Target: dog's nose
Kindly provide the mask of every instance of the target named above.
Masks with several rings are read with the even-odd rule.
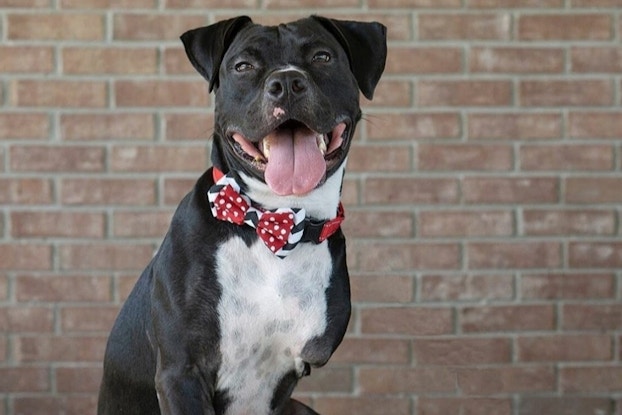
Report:
[[[266,92],[269,97],[274,100],[281,100],[288,96],[294,98],[305,94],[308,89],[308,83],[303,74],[297,71],[285,71],[283,72],[278,72],[271,75],[266,82]]]

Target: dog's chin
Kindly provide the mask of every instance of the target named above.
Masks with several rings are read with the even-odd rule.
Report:
[[[242,132],[235,130],[228,131],[227,140],[237,158],[257,177],[264,181],[275,194],[282,196],[304,196],[322,184],[343,161],[347,154],[352,132],[351,123],[346,121],[339,122],[329,131],[319,132],[299,121],[290,119],[280,124],[258,141],[248,139]]]

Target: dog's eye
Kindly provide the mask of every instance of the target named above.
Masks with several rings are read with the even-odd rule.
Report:
[[[240,62],[235,65],[235,70],[238,72],[243,72],[248,71],[254,69],[254,66],[251,64],[247,62]]]
[[[331,56],[328,52],[322,51],[317,53],[313,56],[313,62],[322,63],[326,63],[330,61],[331,60]]]

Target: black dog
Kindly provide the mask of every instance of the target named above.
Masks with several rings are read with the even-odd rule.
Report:
[[[108,341],[97,414],[229,414],[233,415],[316,414],[313,410],[289,397],[299,378],[308,374],[311,366],[323,366],[343,339],[350,314],[350,298],[344,238],[339,226],[344,215],[339,200],[347,155],[357,122],[360,118],[359,90],[370,100],[384,67],[386,56],[386,29],[382,24],[334,20],[316,16],[271,28],[252,23],[248,17],[239,17],[187,32],[182,37],[188,57],[215,93],[216,120],[212,156],[213,165],[180,204],[160,248],[140,278],[117,319]]]

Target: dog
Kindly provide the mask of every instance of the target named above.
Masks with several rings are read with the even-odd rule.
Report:
[[[360,116],[359,93],[371,100],[386,63],[386,27],[376,22],[355,22],[314,16],[278,26],[261,26],[244,15],[189,31],[180,36],[189,60],[208,83],[215,96],[215,120],[210,167],[177,208],[163,242],[137,282],[119,314],[108,339],[98,403],[98,415],[137,414],[316,415],[314,410],[290,397],[299,379],[310,373],[310,368],[324,366],[344,337],[351,310],[345,241],[340,225],[344,217],[340,196],[347,155]]]

